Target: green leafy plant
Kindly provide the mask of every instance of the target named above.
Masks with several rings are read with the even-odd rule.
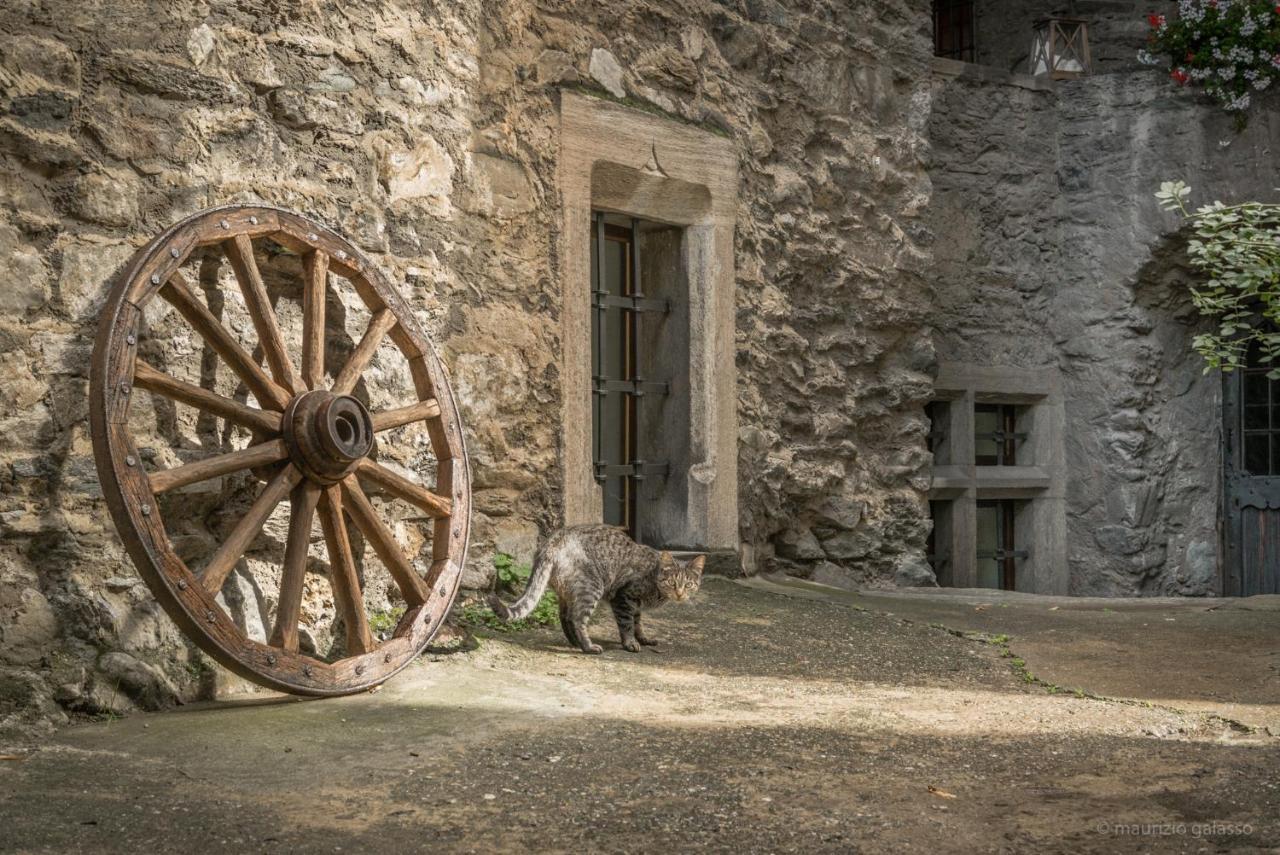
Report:
[[[499,632],[516,632],[536,626],[558,626],[558,600],[554,592],[547,590],[529,617],[520,620],[509,622],[502,621],[485,605],[478,603],[467,603],[461,608],[460,617],[462,622],[473,627],[484,627]],[[532,574],[531,566],[519,562],[511,555],[500,552],[495,554],[493,561],[499,588],[514,594],[522,592]]]
[[[499,552],[494,555],[493,561],[499,585],[513,591],[527,582],[532,573],[530,565],[518,563],[514,557],[506,553]]]
[[[502,621],[487,606],[477,602],[468,603],[463,606],[460,613],[460,621],[474,628],[483,627],[500,633],[519,632],[538,626],[549,626],[554,627],[559,625],[558,610],[558,600],[553,592],[547,591],[528,618],[509,622]]]
[[[1238,128],[1244,128],[1254,95],[1270,87],[1280,76],[1280,5],[1272,0],[1180,0],[1177,18],[1170,19],[1158,14],[1148,15],[1150,30],[1147,49],[1139,53],[1140,60],[1148,64],[1161,64],[1165,57],[1169,62],[1171,79],[1179,85],[1200,87],[1235,117]]]
[[[1163,182],[1156,196],[1164,210],[1178,213],[1192,232],[1186,248],[1192,265],[1204,279],[1191,288],[1191,299],[1200,314],[1215,321],[1216,330],[1194,336],[1193,347],[1206,361],[1205,373],[1216,368],[1228,372],[1244,367],[1247,362],[1273,367],[1269,376],[1280,377],[1280,266],[1280,205],[1253,202],[1229,206],[1217,201],[1192,211],[1186,206],[1192,189],[1180,181]]]
[[[372,631],[381,635],[388,634],[392,632],[398,624],[405,611],[405,606],[397,606],[385,611],[380,610],[372,612],[369,617],[369,624]]]

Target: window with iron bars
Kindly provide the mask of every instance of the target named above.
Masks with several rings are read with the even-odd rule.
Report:
[[[973,0],[934,0],[933,9],[934,51],[936,56],[947,58],[969,63],[976,62],[975,23],[975,5]]]
[[[974,409],[974,438],[975,464],[981,466],[1013,466],[1018,464],[1018,448],[1027,439],[1028,433],[1017,430],[1022,408],[1008,404],[975,404]]]
[[[1016,590],[1018,561],[1028,557],[1028,552],[1017,548],[1017,533],[1015,529],[1017,516],[1017,504],[1014,500],[1001,499],[997,500],[978,500],[977,505],[976,533],[977,551],[977,587],[1008,590]]]
[[[645,297],[641,273],[641,221],[595,211],[593,216],[592,265],[592,309],[593,470],[603,492],[603,522],[627,528],[633,537],[639,538],[639,489],[646,476],[667,474],[669,463],[644,459],[639,440],[639,413],[647,395],[669,395],[669,384],[664,381],[651,381],[641,375],[643,347],[641,313],[670,311],[668,302]]]

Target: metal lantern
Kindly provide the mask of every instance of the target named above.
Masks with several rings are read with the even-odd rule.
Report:
[[[1070,79],[1090,74],[1090,56],[1087,20],[1058,17],[1049,17],[1036,21],[1031,56],[1031,75],[1036,76],[1048,75],[1052,79]]]

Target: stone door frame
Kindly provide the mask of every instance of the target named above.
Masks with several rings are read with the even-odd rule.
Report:
[[[560,92],[560,154],[558,172],[562,206],[558,245],[561,291],[562,489],[565,525],[600,521],[603,497],[592,471],[590,237],[593,208],[684,228],[683,263],[689,286],[690,396],[688,437],[691,460],[682,531],[669,533],[671,543],[704,551],[738,549],[734,238],[738,186],[736,146],[728,139],[677,121],[571,91]]]

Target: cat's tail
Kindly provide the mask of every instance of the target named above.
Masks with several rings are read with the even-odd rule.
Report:
[[[489,594],[488,602],[495,615],[502,620],[510,622],[528,617],[534,610],[542,598],[548,586],[554,561],[555,552],[547,545],[536,557],[531,576],[524,592],[518,600],[509,606],[502,601],[496,592]]]

